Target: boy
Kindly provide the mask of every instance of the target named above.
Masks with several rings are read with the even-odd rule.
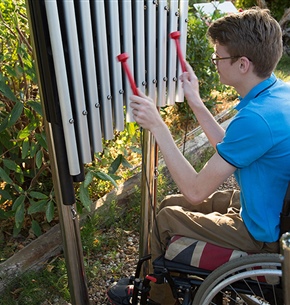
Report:
[[[277,79],[273,72],[282,55],[282,35],[280,27],[276,20],[271,17],[268,10],[256,8],[238,13],[227,15],[213,22],[208,30],[208,36],[214,47],[213,62],[216,66],[222,83],[234,87],[240,96],[240,101],[236,108],[237,112],[226,131],[216,122],[201,100],[199,93],[198,79],[189,64],[185,65],[188,70],[181,75],[185,97],[209,140],[216,152],[199,173],[190,165],[177,148],[167,127],[161,118],[150,98],[139,92],[139,96],[133,95],[131,105],[136,122],[142,127],[151,131],[155,138],[168,168],[182,195],[174,195],[166,198],[161,205],[152,234],[152,259],[164,253],[168,240],[175,235],[181,235],[208,242],[232,249],[238,249],[248,252],[279,252],[279,216],[282,208],[283,200],[290,177],[290,86]],[[218,187],[233,173],[240,187],[240,191],[215,192]],[[160,298],[152,297],[156,301],[167,305],[174,303],[170,301],[164,301],[159,291]]]

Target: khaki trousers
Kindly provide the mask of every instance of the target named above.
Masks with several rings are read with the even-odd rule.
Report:
[[[237,249],[251,253],[260,253],[264,252],[279,253],[279,242],[270,243],[266,243],[255,240],[248,231],[239,213],[240,207],[240,192],[235,189],[230,191],[217,191],[199,205],[192,205],[181,195],[172,195],[167,197],[161,202],[160,207],[153,226],[151,245],[152,260],[164,254],[168,242],[172,236],[177,235],[184,236],[218,245],[232,249]],[[157,287],[152,287],[151,297],[155,300],[162,304],[174,304],[174,301],[168,288],[163,292]],[[169,297],[170,300],[165,301],[164,297]]]

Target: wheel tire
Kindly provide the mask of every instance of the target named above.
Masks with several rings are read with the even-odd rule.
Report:
[[[209,302],[222,291],[222,289],[233,283],[240,281],[244,279],[259,276],[273,275],[282,278],[282,273],[281,268],[282,256],[278,254],[256,254],[243,257],[230,261],[213,271],[204,281],[199,288],[196,294],[192,305],[201,305],[216,304]],[[237,304],[260,304],[254,301],[255,300],[249,301],[253,298],[247,295],[248,301],[247,301],[242,298],[243,294],[240,294],[240,297],[244,303],[235,303]],[[256,267],[263,267],[263,269],[251,269]],[[270,304],[268,303],[262,302],[261,304]]]

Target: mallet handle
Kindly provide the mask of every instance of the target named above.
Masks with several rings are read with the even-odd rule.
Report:
[[[182,71],[182,72],[186,72],[187,71],[186,69],[185,60],[182,53],[179,41],[180,33],[181,32],[178,31],[170,33],[170,37],[175,40],[177,52],[178,57],[181,65]]]
[[[118,54],[117,58],[122,64],[122,66],[127,76],[130,83],[130,85],[134,95],[138,95],[138,93],[135,81],[130,70],[129,66],[127,62],[127,60],[129,57],[129,55],[127,53],[123,53],[119,55]]]

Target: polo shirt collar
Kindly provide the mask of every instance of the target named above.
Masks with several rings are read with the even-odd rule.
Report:
[[[239,96],[240,101],[238,105],[234,108],[237,110],[239,110],[245,107],[249,102],[250,101],[257,97],[257,96],[265,90],[273,85],[277,80],[277,79],[273,72],[270,77],[267,79],[263,81],[251,89],[247,95],[244,98],[240,97]]]

